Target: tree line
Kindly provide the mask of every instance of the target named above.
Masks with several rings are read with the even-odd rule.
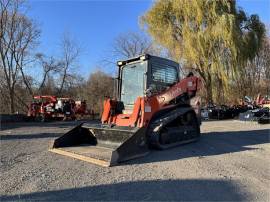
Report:
[[[235,1],[224,1],[169,0],[154,2],[151,8],[140,18],[141,32],[132,32],[123,33],[116,37],[109,50],[110,54],[102,60],[101,66],[108,66],[120,59],[125,59],[147,53],[172,59],[180,63],[180,70],[182,74],[192,71],[204,80],[204,88],[201,94],[206,103],[213,102],[219,104],[236,104],[238,100],[246,95],[253,97],[260,93],[265,95],[269,94],[270,68],[270,40],[266,33],[266,28],[257,15],[247,15],[244,10],[238,8]],[[33,95],[44,94],[50,94],[64,97],[69,96],[76,99],[87,100],[88,106],[96,112],[100,112],[104,98],[114,96],[114,84],[113,75],[100,70],[91,73],[86,80],[79,72],[81,48],[78,42],[67,33],[61,37],[59,45],[60,56],[50,56],[36,50],[40,37],[41,31],[34,20],[27,16],[26,11],[27,2],[20,0],[0,0],[1,7],[0,22],[0,85],[1,101],[0,105],[1,113],[25,113]]]
[[[49,56],[41,52],[35,52],[40,37],[41,31],[35,22],[25,14],[27,7],[26,2],[19,0],[0,0],[1,9],[0,22],[0,49],[1,67],[0,71],[1,113],[8,113],[12,114],[16,112],[21,113],[27,112],[28,107],[34,95],[56,95],[62,97],[71,97],[81,99],[87,99],[88,94],[85,90],[93,83],[92,79],[93,75],[102,80],[109,81],[113,80],[110,76],[101,72],[96,72],[86,81],[81,75],[77,73],[79,68],[79,57],[81,53],[81,49],[77,41],[72,38],[70,34],[64,33],[60,40],[59,52],[62,53],[58,56]]]

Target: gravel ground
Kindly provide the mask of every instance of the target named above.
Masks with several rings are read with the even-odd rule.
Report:
[[[188,201],[193,200],[198,201],[232,201],[249,200],[270,201],[269,187],[270,181],[270,147],[269,143],[270,125],[258,125],[254,123],[246,123],[238,121],[212,121],[203,123],[201,129],[203,134],[200,141],[164,151],[154,151],[144,158],[133,160],[115,167],[107,168],[100,167],[88,163],[52,153],[47,150],[50,142],[57,137],[77,124],[79,122],[27,123],[1,125],[1,167],[0,187],[1,201],[20,200],[46,200],[50,201],[61,200],[107,200],[111,201],[142,200],[156,201],[164,200],[177,201],[181,200]]]

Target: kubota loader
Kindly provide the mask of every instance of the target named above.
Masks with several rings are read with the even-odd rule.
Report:
[[[119,71],[117,81],[117,98],[104,100],[104,108],[100,124],[83,123],[55,140],[51,147],[50,151],[82,160],[103,166],[112,166],[121,162],[146,155],[152,149],[164,149],[197,140],[200,135],[200,103],[195,96],[201,85],[200,79],[191,73],[187,77],[180,80],[179,75],[179,64],[171,60],[149,55],[142,55],[135,58],[118,62]]]

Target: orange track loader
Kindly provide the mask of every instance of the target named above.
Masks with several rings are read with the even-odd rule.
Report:
[[[119,71],[117,81],[117,99],[108,99],[104,101],[104,108],[100,124],[83,123],[55,140],[50,151],[82,160],[103,166],[112,166],[121,162],[146,155],[152,149],[164,149],[197,140],[200,135],[200,101],[195,96],[201,85],[201,80],[191,73],[185,78],[180,80],[179,71],[179,64],[171,60],[149,55],[142,55],[135,58],[118,62]]]

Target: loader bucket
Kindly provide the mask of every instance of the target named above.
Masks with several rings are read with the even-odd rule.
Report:
[[[56,153],[68,156],[102,166],[106,167],[115,165],[121,162],[125,161],[146,155],[149,151],[146,141],[145,132],[145,128],[129,127],[118,126],[110,127],[109,125],[95,124],[89,124],[85,123],[79,125],[68,132],[54,141],[52,147],[49,151]]]

